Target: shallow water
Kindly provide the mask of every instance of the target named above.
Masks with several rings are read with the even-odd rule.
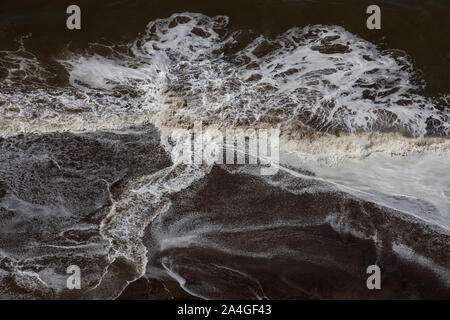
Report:
[[[382,29],[376,32],[365,29],[365,1],[259,1],[216,3],[209,1],[172,2],[124,1],[93,1],[82,3],[82,31],[65,30],[65,1],[4,1],[0,6],[0,222],[0,299],[71,298],[168,299],[172,298],[237,299],[448,298],[450,293],[449,249],[450,203],[450,139],[449,103],[450,7],[445,1],[382,1]],[[262,176],[259,165],[221,165],[206,157],[202,163],[186,163],[187,148],[179,134],[201,121],[204,129],[280,129],[280,156],[274,175]],[[73,291],[66,289],[67,266],[75,264],[82,269],[82,289]],[[382,268],[382,290],[367,290],[367,266],[375,264]],[[205,133],[202,138],[209,151],[218,144],[217,136]]]

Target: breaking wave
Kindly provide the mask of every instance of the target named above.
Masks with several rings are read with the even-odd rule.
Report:
[[[210,175],[214,163],[191,166],[180,165],[176,159],[178,149],[162,142],[176,139],[176,129],[192,128],[195,121],[201,120],[205,128],[280,128],[281,170],[311,183],[313,188],[301,191],[308,194],[323,188],[328,192],[343,192],[391,210],[415,217],[438,228],[446,236],[450,227],[450,186],[444,172],[449,172],[450,134],[450,96],[428,97],[422,94],[425,84],[407,54],[400,50],[384,50],[338,26],[317,25],[291,29],[273,38],[256,34],[249,30],[235,30],[228,27],[228,18],[224,16],[209,17],[192,13],[183,13],[150,22],[144,32],[132,44],[110,45],[95,43],[83,55],[64,51],[50,63],[44,63],[26,49],[22,38],[16,51],[0,51],[0,134],[10,160],[22,148],[14,136],[26,132],[39,141],[32,133],[72,131],[66,140],[78,147],[77,140],[91,139],[78,132],[88,131],[109,147],[125,144],[145,133],[131,129],[149,123],[161,129],[161,144],[173,162],[159,161],[157,168],[127,178],[125,165],[106,173],[97,168],[101,181],[92,182],[92,190],[101,185],[101,193],[89,206],[89,211],[108,210],[104,216],[84,217],[87,228],[78,231],[85,233],[99,222],[101,235],[88,235],[96,249],[89,257],[94,261],[101,261],[93,272],[88,296],[115,298],[132,282],[146,274],[149,254],[153,259],[162,250],[189,246],[203,236],[219,229],[230,233],[242,230],[233,225],[231,231],[202,219],[204,226],[194,237],[182,222],[171,227],[181,229],[172,235],[158,229],[173,209],[174,196],[215,179],[223,173]],[[0,261],[24,282],[28,282],[44,296],[52,295],[47,286],[55,270],[42,269],[35,273],[22,270],[17,261],[7,258]],[[7,196],[0,196],[0,210],[26,212],[33,201],[23,201],[8,192]],[[191,292],[195,292],[176,271],[176,263],[166,258],[162,262],[163,269]],[[338,230],[340,220],[326,211],[318,223],[302,223],[301,227],[319,228],[325,221]],[[29,160],[31,169],[34,161],[61,171],[59,162],[74,165],[65,157],[59,161],[43,158]],[[266,178],[266,183],[295,193],[286,174],[278,181]],[[229,244],[220,249],[238,255],[266,257],[268,253],[261,251],[243,253]],[[116,267],[124,261],[131,266],[130,274],[120,277]],[[296,217],[278,221],[280,226],[295,227]],[[104,286],[108,277],[120,278],[113,289]],[[149,239],[144,240],[144,230],[157,218]],[[252,294],[260,299],[264,295],[257,280]],[[414,252],[401,242],[395,247],[398,252]],[[64,245],[68,240],[64,234],[70,225],[63,225],[60,236]],[[212,240],[200,239],[206,247],[220,247]],[[255,223],[248,226],[248,230],[265,230],[268,226],[259,226]],[[437,264],[436,268],[447,283],[446,269]],[[55,212],[74,211],[63,207],[52,204]],[[45,254],[59,252],[61,248],[41,249]],[[237,171],[227,168],[225,173],[234,178]],[[158,250],[148,253],[145,241]],[[120,195],[114,194],[116,184],[121,184]],[[38,218],[53,222],[50,211],[49,216]],[[110,138],[109,134],[122,135],[126,138]],[[63,287],[63,277],[58,277],[58,286]],[[54,144],[63,142],[50,135]],[[292,252],[281,246],[279,253]],[[60,205],[71,201],[64,198]],[[188,215],[186,221],[195,219]]]

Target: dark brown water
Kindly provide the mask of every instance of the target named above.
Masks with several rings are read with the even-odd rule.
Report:
[[[442,0],[416,1],[378,1],[382,14],[382,30],[367,30],[365,9],[374,1],[3,1],[0,5],[0,299],[61,299],[65,298],[146,299],[450,299],[450,202],[449,149],[450,2]],[[189,127],[195,119],[205,124],[238,125],[245,128],[280,125],[286,139],[307,147],[301,150],[287,149],[304,161],[287,165],[301,175],[281,170],[273,176],[260,176],[256,166],[204,164],[200,166],[176,163],[174,136],[162,144],[160,127]],[[82,30],[67,31],[65,10],[69,4],[79,4],[82,14]],[[381,290],[368,290],[366,267],[376,264],[381,268]],[[81,268],[81,290],[67,289],[67,267],[74,264]]]
[[[61,50],[69,43],[77,48],[85,48],[88,43],[103,40],[115,43],[133,41],[151,20],[167,17],[176,12],[199,12],[210,16],[223,15],[230,17],[230,26],[237,28],[248,28],[269,35],[276,35],[292,27],[319,24],[343,26],[347,30],[377,44],[381,44],[386,48],[402,49],[412,56],[417,65],[424,73],[430,92],[449,93],[450,85],[447,79],[450,72],[449,56],[450,52],[450,20],[450,4],[444,0],[402,0],[380,1],[376,2],[382,9],[382,30],[368,30],[366,26],[366,8],[373,2],[364,0],[330,1],[271,1],[267,0],[229,1],[146,1],[142,0],[112,1],[34,1],[18,0],[16,1],[3,1],[0,5],[0,48],[12,48],[16,46],[15,40],[22,35],[32,33],[33,37],[27,40],[27,47],[32,48],[46,58],[61,54]],[[82,9],[83,25],[80,31],[70,31],[65,28],[66,15],[65,10],[71,4],[79,4]]]

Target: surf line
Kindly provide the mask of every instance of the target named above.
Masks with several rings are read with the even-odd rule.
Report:
[[[205,162],[208,164],[228,164],[233,165],[258,164],[258,159],[261,165],[260,171],[261,175],[272,175],[276,174],[278,170],[273,166],[266,166],[271,163],[279,163],[280,129],[276,128],[266,129],[262,129],[220,128],[210,127],[203,131],[202,121],[195,121],[192,129],[174,128],[160,127],[162,146],[171,146],[170,149],[175,150],[171,154],[176,156],[175,163],[182,163],[188,165],[194,164],[199,165]],[[245,156],[247,155],[245,149],[248,149],[249,158],[247,163]],[[173,146],[169,141],[177,143]]]
[[[309,176],[290,169],[281,165],[278,163],[271,163],[271,165],[275,167],[279,170],[286,172],[296,177],[311,180],[320,181],[329,184],[333,185],[342,191],[347,191],[358,197],[364,195],[372,197],[373,195],[368,192],[363,191],[335,182],[322,178],[313,176]],[[427,224],[432,225],[438,227],[447,231],[450,230],[446,227],[440,226],[433,222],[425,218],[410,212],[405,211],[398,208],[395,208],[386,203],[370,200],[369,201],[390,209],[396,211],[400,212],[408,216],[412,216],[417,219]],[[413,199],[417,199],[416,197],[399,194],[392,194],[400,197]]]

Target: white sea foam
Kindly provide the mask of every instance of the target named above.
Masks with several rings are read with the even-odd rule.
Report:
[[[69,86],[60,89],[45,83],[49,75],[34,56],[27,53],[23,45],[17,52],[0,52],[0,64],[8,71],[0,89],[0,135],[6,136],[24,132],[72,131],[110,129],[119,129],[146,123],[170,129],[163,136],[163,141],[176,137],[175,128],[190,128],[195,120],[203,121],[205,129],[209,126],[251,128],[281,128],[281,150],[295,155],[296,163],[289,164],[316,172],[316,177],[302,175],[309,179],[320,179],[356,196],[414,215],[429,223],[437,224],[448,230],[450,226],[449,189],[450,114],[447,108],[440,108],[439,103],[448,103],[448,97],[437,101],[418,94],[424,85],[405,52],[397,50],[383,50],[338,26],[312,26],[293,28],[274,38],[259,36],[245,40],[244,31],[228,31],[228,17],[219,16],[211,18],[200,14],[184,13],[150,22],[144,33],[124,51],[113,47],[110,55],[89,54],[69,56],[58,60],[69,72]],[[185,188],[202,177],[209,168],[175,167],[129,183],[102,224],[102,235],[111,242],[111,258],[124,257],[136,264],[139,275],[144,272],[146,250],[140,240],[145,227],[158,212],[166,210],[170,203],[167,196]],[[180,144],[165,145],[176,165],[180,163]],[[442,136],[430,137],[426,134]]]
[[[16,89],[11,86],[19,69],[31,79],[46,77],[35,57],[27,55],[22,45],[17,52],[2,52],[2,61],[19,64],[7,77],[6,87],[0,93],[2,119],[0,125],[2,135],[33,131],[114,129],[150,122],[163,129],[162,141],[175,163],[179,163],[184,145],[170,145],[167,140],[177,141],[177,131],[170,128],[190,128],[195,120],[202,120],[206,131],[208,127],[223,128],[234,124],[243,129],[277,127],[281,129],[281,148],[284,152],[293,153],[314,171],[320,172],[324,179],[368,193],[384,194],[390,198],[382,203],[397,208],[399,203],[408,202],[412,212],[425,210],[432,221],[447,225],[448,205],[448,162],[450,121],[446,109],[439,110],[431,99],[421,96],[416,92],[424,85],[416,78],[416,72],[405,53],[394,50],[385,51],[337,26],[311,26],[291,29],[273,39],[259,36],[249,40],[242,40],[243,31],[227,32],[228,17],[220,16],[211,18],[200,14],[184,13],[150,22],[144,34],[124,51],[110,46],[111,56],[94,54],[78,55],[60,61],[68,70],[71,87],[58,89],[44,85]],[[428,162],[421,160],[412,169],[407,166],[411,158],[403,160],[390,159],[358,161],[376,153],[401,156],[438,153],[440,172],[428,170]],[[434,185],[417,183],[411,184],[407,177],[413,180],[427,175]],[[429,123],[433,123],[433,130],[444,137],[424,137]],[[402,201],[397,195],[386,195],[388,189],[402,190],[397,185],[403,183]],[[207,147],[215,144],[215,137],[205,137]],[[431,196],[425,209],[420,199]],[[340,134],[328,134],[330,130],[340,130]],[[362,181],[373,181],[373,187]],[[414,137],[405,137],[404,132]]]
[[[315,177],[305,177],[333,184],[340,190],[354,195],[360,198],[416,217],[422,220],[450,231],[450,187],[448,173],[450,169],[450,153],[446,153],[432,153],[403,156],[391,156],[384,153],[376,153],[364,159],[347,159],[336,165],[329,166],[300,157],[296,154],[286,154],[282,156],[281,166],[295,167],[314,172]],[[290,170],[291,174],[298,175],[295,171]]]
[[[260,36],[246,43],[240,38],[241,31],[226,34],[227,18],[220,16],[211,18],[198,14],[185,13],[150,22],[144,35],[131,44],[127,54],[116,51],[110,57],[93,54],[79,55],[60,61],[69,71],[70,90],[57,89],[44,86],[28,90],[4,90],[0,97],[4,105],[1,110],[6,115],[1,132],[19,130],[39,130],[40,124],[45,128],[53,126],[58,130],[90,129],[134,124],[132,115],[139,114],[148,120],[146,113],[160,113],[152,120],[179,124],[194,119],[233,124],[286,124],[286,128],[302,123],[319,131],[342,130],[350,132],[381,130],[403,131],[415,136],[427,134],[427,123],[433,122],[435,131],[445,135],[449,135],[448,111],[439,111],[431,100],[416,93],[423,85],[417,78],[414,69],[405,53],[393,50],[385,51],[337,26],[309,26],[302,29],[294,28],[273,39]],[[18,53],[8,53],[9,61],[15,61],[29,78],[41,67],[35,58],[21,58],[23,50]],[[116,114],[118,118],[125,117],[128,121],[111,121],[111,114]],[[11,83],[15,76],[9,74],[7,78]],[[44,72],[39,72],[38,81],[42,80]],[[22,127],[16,124],[22,120]],[[238,50],[233,47],[244,47]]]

